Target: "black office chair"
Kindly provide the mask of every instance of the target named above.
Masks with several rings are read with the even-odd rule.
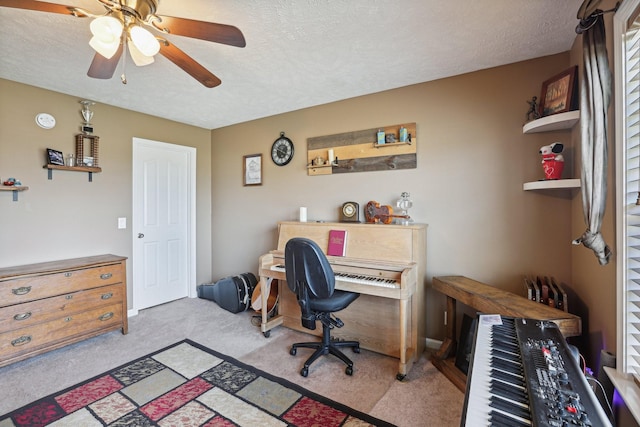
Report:
[[[334,312],[342,310],[359,297],[358,293],[335,291],[335,279],[333,271],[326,257],[318,245],[314,241],[304,238],[291,238],[285,246],[285,265],[286,277],[289,288],[295,293],[302,312],[302,324],[306,329],[315,330],[317,319],[322,323],[323,331],[322,342],[306,342],[293,344],[290,351],[290,355],[296,355],[298,347],[317,349],[307,360],[299,373],[304,377],[308,376],[309,366],[322,355],[330,353],[336,356],[346,363],[347,367],[345,371],[347,375],[353,375],[353,362],[344,354],[340,351],[339,347],[352,347],[355,353],[360,353],[359,341],[333,341],[330,336],[330,330],[336,327],[341,327],[345,324],[340,319],[330,316]]]

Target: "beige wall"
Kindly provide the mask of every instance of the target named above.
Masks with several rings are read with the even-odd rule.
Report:
[[[132,257],[132,137],[138,137],[197,148],[197,203],[196,207],[197,235],[197,279],[199,284],[211,278],[211,156],[210,131],[122,109],[99,104],[93,106],[95,135],[100,136],[100,164],[102,172],[93,175],[93,182],[88,182],[87,173],[54,171],[52,180],[47,180],[47,170],[43,168],[46,148],[51,148],[67,153],[75,151],[75,138],[82,120],[80,98],[61,94],[0,79],[0,178],[17,177],[30,189],[20,193],[18,202],[13,202],[10,192],[0,192],[0,267],[107,253]],[[38,112],[47,112],[55,116],[57,123],[54,129],[46,130],[37,127],[34,118]],[[131,309],[132,263],[130,258],[127,264],[129,304]],[[117,229],[117,217],[127,217],[128,227],[124,230]]]
[[[249,271],[257,273],[258,257],[276,246],[276,221],[297,219],[298,207],[307,206],[311,220],[336,220],[341,203],[350,199],[365,205],[370,199],[392,205],[403,191],[409,191],[415,204],[410,213],[417,222],[429,224],[426,287],[436,275],[460,274],[511,291],[522,293],[522,274],[550,275],[570,285],[581,297],[580,309],[591,307],[584,316],[589,336],[603,337],[607,349],[615,349],[615,272],[613,266],[601,268],[587,249],[569,244],[584,230],[579,192],[523,192],[521,183],[542,178],[538,147],[557,141],[565,142],[566,177],[579,177],[577,162],[577,136],[566,132],[522,135],[522,126],[528,106],[525,101],[539,94],[542,81],[576,63],[574,51],[566,53],[328,104],[210,131],[100,104],[94,106],[96,134],[101,136],[100,157],[103,171],[89,184],[85,173],[56,172],[50,182],[44,169],[44,148],[51,147],[67,153],[72,150],[80,121],[80,99],[0,79],[0,179],[15,176],[31,188],[13,203],[10,193],[0,193],[0,267],[101,253],[132,256],[132,229],[117,230],[117,217],[126,216],[131,224],[131,138],[138,137],[196,147],[198,151],[197,174],[197,283]],[[417,122],[418,168],[409,170],[359,173],[312,177],[306,176],[306,138],[407,122]],[[427,336],[443,339],[444,297],[427,289]],[[282,130],[295,142],[296,153],[291,164],[277,168],[270,160],[270,146]],[[242,186],[242,155],[263,153],[263,186],[247,187]],[[48,132],[35,126],[34,115],[42,110],[55,115],[59,124]],[[614,248],[613,213],[610,209],[604,223],[605,238]],[[129,264],[129,293],[131,297],[131,260]]]
[[[410,213],[417,222],[428,223],[427,287],[434,275],[463,275],[507,290],[522,293],[522,274],[550,275],[571,285],[572,228],[572,200],[579,199],[578,192],[541,193],[523,191],[522,183],[543,178],[538,150],[540,146],[559,141],[566,143],[567,177],[573,177],[573,149],[570,132],[522,135],[522,130],[529,99],[540,92],[542,81],[568,68],[570,54],[566,53],[292,112],[212,131],[213,249],[213,276],[220,277],[245,271],[256,271],[258,256],[276,247],[276,223],[280,220],[296,220],[299,206],[307,206],[310,220],[336,220],[341,202],[353,200],[363,205],[372,200],[393,205],[402,191],[409,191],[415,204]],[[417,169],[309,177],[306,172],[306,138],[401,123],[417,122]],[[444,298],[428,289],[427,336],[436,339],[443,339]],[[242,187],[242,155],[263,153],[263,186]],[[270,159],[270,147],[282,130],[295,142],[296,151],[292,162],[284,167],[275,166]]]

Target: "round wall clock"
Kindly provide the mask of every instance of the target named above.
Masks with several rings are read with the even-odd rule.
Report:
[[[271,153],[272,159],[276,165],[281,166],[287,165],[292,159],[294,154],[294,147],[293,143],[290,139],[286,137],[284,132],[281,132],[279,138],[275,140],[272,146]]]
[[[359,222],[359,207],[358,203],[354,202],[345,202],[342,206],[340,214],[340,222]]]
[[[56,122],[55,118],[51,115],[47,113],[40,113],[36,115],[35,120],[38,125],[42,128],[46,129],[50,129],[54,127],[56,123]]]

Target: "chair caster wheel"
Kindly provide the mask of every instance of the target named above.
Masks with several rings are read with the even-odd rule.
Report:
[[[295,356],[297,353],[297,349],[292,347],[290,350],[290,355]]]
[[[270,331],[265,331],[267,332],[263,332],[263,334],[265,338],[269,338],[270,336]]]
[[[399,373],[396,375],[396,379],[399,381],[403,381],[406,376],[407,375],[404,375]]]
[[[309,371],[307,367],[304,367],[300,372],[301,376],[306,377],[308,376],[308,373]]]
[[[347,366],[346,370],[345,368],[345,373],[350,376],[354,375],[353,374],[353,367],[349,366]]]
[[[356,353],[360,353],[360,348],[359,346],[357,347],[353,347],[353,352]]]

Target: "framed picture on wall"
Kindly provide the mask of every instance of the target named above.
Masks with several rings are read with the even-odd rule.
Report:
[[[243,178],[244,186],[262,185],[262,154],[253,154],[251,155],[247,155],[243,157]]]
[[[577,81],[576,77],[577,73],[577,65],[558,74],[543,82],[540,103],[540,116],[542,117],[573,110],[577,108]]]
[[[48,148],[47,149],[47,160],[49,164],[57,165],[61,165],[64,166],[64,160],[63,153],[59,151]]]

